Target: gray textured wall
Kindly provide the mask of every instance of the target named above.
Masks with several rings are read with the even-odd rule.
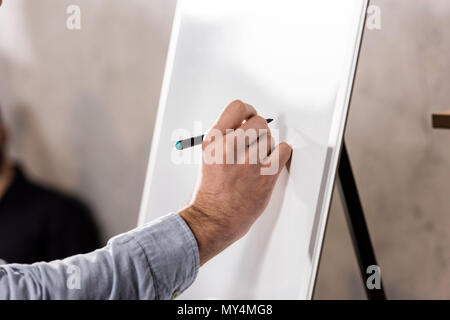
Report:
[[[3,106],[12,131],[12,152],[19,158],[34,177],[78,194],[94,208],[105,239],[136,226],[149,150],[158,101],[174,10],[175,2],[166,0],[139,1],[99,0],[68,1],[54,0],[9,0],[4,2],[0,10],[0,102]],[[70,4],[78,4],[81,8],[82,28],[78,31],[69,31],[66,27],[66,7]]]
[[[0,101],[12,130],[12,153],[23,162],[34,177],[78,194],[91,204],[95,210],[105,238],[134,227],[136,223],[173,14],[175,0],[97,0],[93,1],[83,0],[5,0],[0,10]],[[367,31],[364,41],[347,134],[348,145],[387,292],[390,298],[450,298],[450,218],[448,214],[450,207],[450,131],[433,131],[430,127],[430,115],[432,111],[450,107],[450,63],[449,58],[450,2],[446,0],[378,0],[373,2],[382,8],[382,31]],[[365,298],[339,198],[336,192],[331,212],[315,298]],[[68,4],[79,4],[82,10],[82,31],[70,31],[65,28],[65,10]]]
[[[450,2],[446,0],[381,0],[372,2],[382,8],[382,31],[367,31],[364,40],[346,137],[356,177],[388,296],[392,298],[450,298],[450,147],[450,131],[433,131],[430,125],[432,112],[450,107]],[[336,192],[331,211],[316,295],[317,298],[365,298],[338,193]]]

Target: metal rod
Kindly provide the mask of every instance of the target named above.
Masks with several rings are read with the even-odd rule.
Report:
[[[345,142],[344,141],[342,148],[340,161],[338,170],[340,191],[342,196],[347,223],[350,231],[354,248],[356,254],[363,283],[367,296],[368,300],[386,300],[384,288],[380,278],[381,289],[369,289],[366,283],[367,277],[371,275],[366,273],[368,267],[373,265],[378,266],[376,260],[374,251],[365,219],[364,214],[359,195],[353,173]]]

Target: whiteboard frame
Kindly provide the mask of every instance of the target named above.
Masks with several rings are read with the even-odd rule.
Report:
[[[342,84],[338,92],[338,99],[342,99],[343,105],[338,120],[335,111],[332,127],[328,144],[335,148],[331,156],[330,165],[327,174],[327,180],[325,189],[323,194],[322,207],[318,223],[318,230],[316,237],[312,267],[312,273],[308,287],[308,294],[307,299],[312,299],[314,292],[321,255],[322,254],[323,244],[333,192],[336,180],[337,171],[350,104],[356,72],[366,20],[366,15],[370,0],[359,0],[363,2],[361,15],[352,57],[350,66],[351,70],[341,82]],[[180,28],[181,17],[180,2],[185,0],[177,0],[165,68],[159,101],[155,125],[153,131],[149,160],[146,175],[137,226],[141,226],[145,223],[147,210],[149,204],[146,196],[149,192],[155,166],[160,136],[171,79]]]
[[[344,137],[346,125],[348,118],[349,110],[356,76],[356,72],[359,60],[366,21],[368,7],[369,7],[370,0],[363,0],[364,2],[357,34],[351,65],[351,71],[348,79],[343,79],[347,81],[347,85],[342,84],[338,95],[345,94],[344,106],[345,110],[342,114],[343,116],[336,129],[337,139],[336,149],[333,153],[331,162],[332,164],[328,174],[331,175],[329,183],[327,183],[323,202],[325,205],[322,210],[319,222],[319,231],[317,234],[314,251],[313,264],[313,273],[311,277],[308,292],[308,299],[311,300],[313,298],[318,271],[323,248],[323,241],[324,241],[333,192],[335,188],[338,168]],[[330,133],[330,137],[334,136]]]

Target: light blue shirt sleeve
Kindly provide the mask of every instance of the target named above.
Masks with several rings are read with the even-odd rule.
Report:
[[[107,246],[87,254],[76,255],[62,260],[56,260],[48,263],[42,262],[29,265],[21,264],[12,264],[0,265],[0,299],[169,299],[173,298],[190,286],[196,278],[199,267],[199,254],[196,239],[185,221],[177,214],[169,214],[146,225],[115,237],[108,241]]]

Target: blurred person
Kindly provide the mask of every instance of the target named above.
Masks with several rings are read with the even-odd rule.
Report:
[[[100,247],[97,229],[92,219],[90,210],[82,203],[73,197],[54,190],[32,181],[28,178],[19,164],[13,163],[7,154],[8,132],[0,113],[0,259],[10,263],[31,263],[41,261],[50,261],[67,257],[76,254],[88,252]]]

